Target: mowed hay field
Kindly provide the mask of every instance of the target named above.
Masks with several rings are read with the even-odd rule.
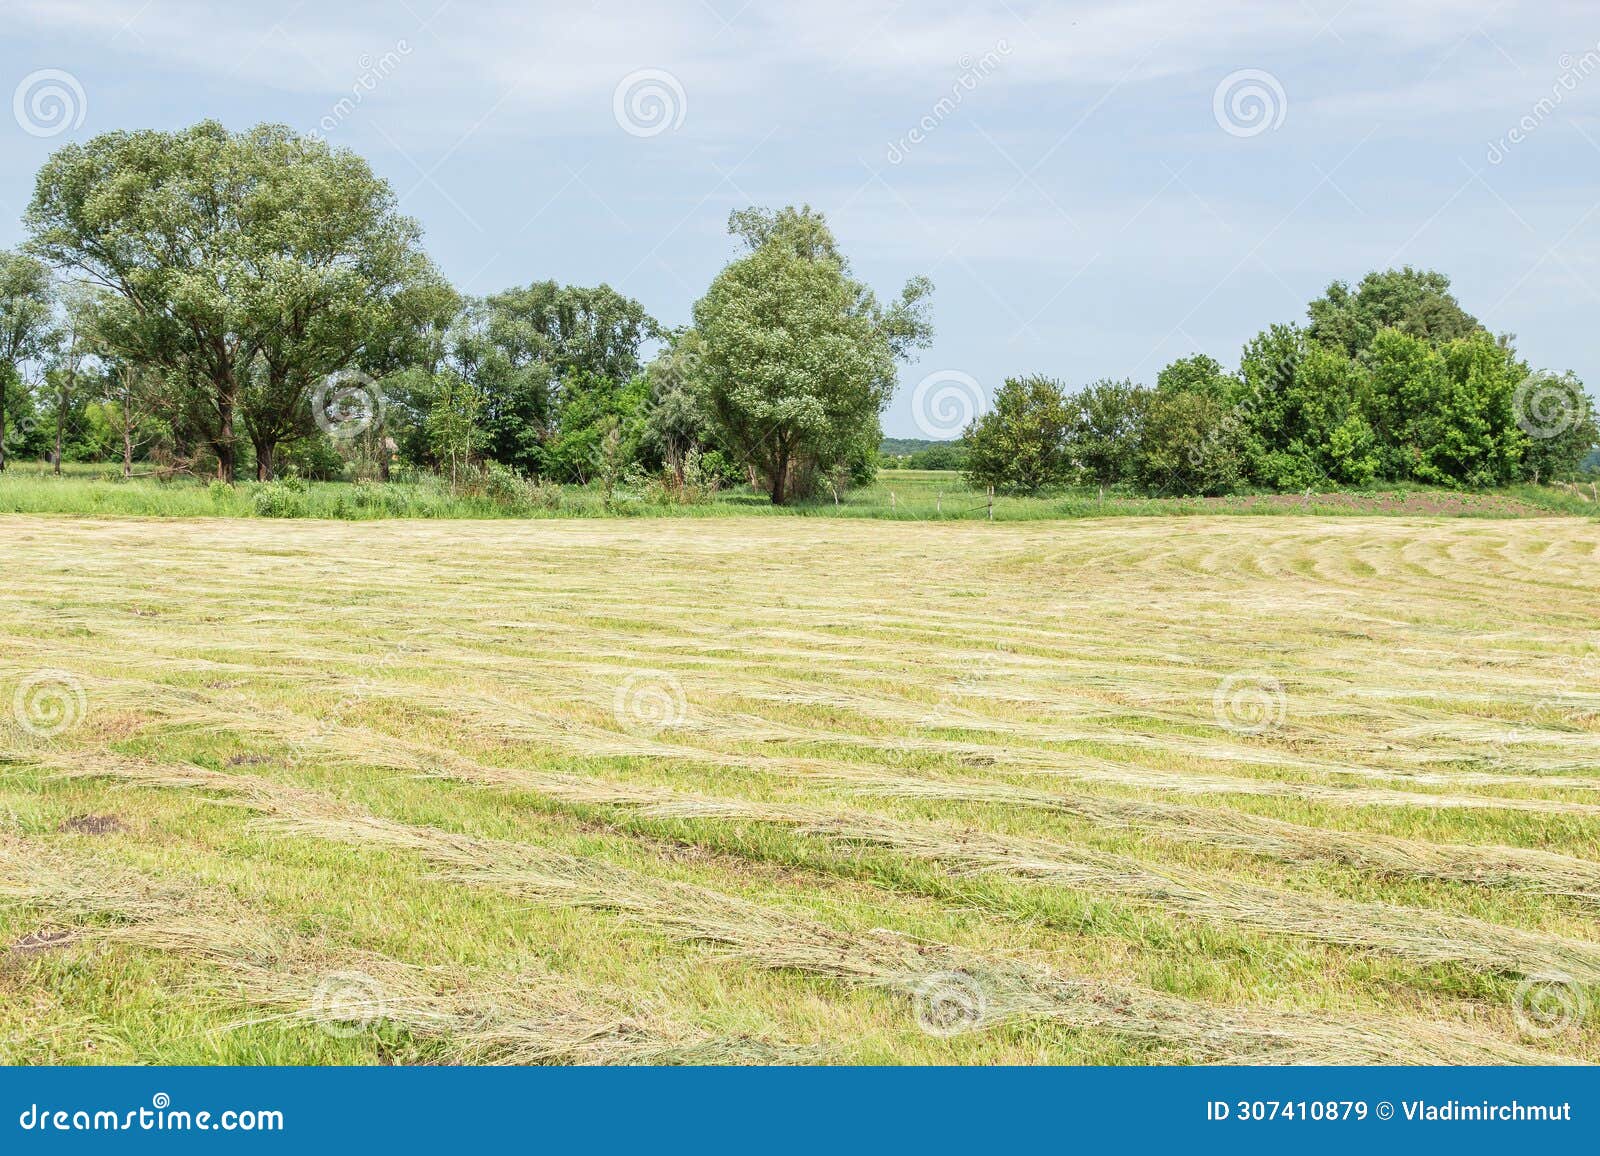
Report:
[[[0,517],[0,1049],[9,1063],[903,1062],[910,1063],[1374,1062],[1505,1063],[1600,1059],[1593,1004],[1600,991],[1600,526],[1581,520],[1194,517],[984,525],[789,520],[275,523],[240,520],[88,520]]]

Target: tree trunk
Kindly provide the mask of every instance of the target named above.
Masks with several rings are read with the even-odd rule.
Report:
[[[255,441],[256,461],[256,477],[258,482],[269,482],[273,480],[275,475],[275,446],[272,442]]]
[[[218,457],[218,479],[231,485],[236,479],[232,398],[224,396],[218,399],[219,425],[219,434],[214,447]]]
[[[7,376],[5,372],[0,372],[0,472],[4,471],[6,467],[5,441],[6,427]],[[10,367],[0,367],[6,369]]]
[[[53,461],[53,471],[56,476],[61,475],[61,466],[64,414],[64,407],[66,403],[66,395],[58,392]]]
[[[131,427],[127,420],[126,410],[124,410],[123,435],[123,453],[122,476],[126,479],[131,477],[132,453]]]
[[[771,488],[771,499],[774,505],[783,505],[785,501],[785,490],[788,468],[788,459],[787,454],[780,453],[774,460]]]

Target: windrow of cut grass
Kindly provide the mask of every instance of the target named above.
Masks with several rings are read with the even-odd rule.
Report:
[[[498,770],[455,760],[417,767],[472,783],[532,792],[558,804],[626,810],[654,818],[780,825],[843,847],[877,847],[914,861],[931,862],[957,874],[993,872],[1053,882],[1094,894],[1121,896],[1194,918],[1352,946],[1429,963],[1450,962],[1520,976],[1567,975],[1583,985],[1600,984],[1600,947],[1578,940],[1508,928],[1419,909],[1343,901],[1252,885],[1171,865],[1156,869],[1133,858],[1035,839],[1022,839],[927,823],[909,823],[866,813],[689,795],[558,774]],[[101,760],[58,773],[110,777],[149,785],[206,788],[236,793],[280,811],[305,793],[271,789],[261,780],[196,768],[174,768],[136,762]]]
[[[601,997],[576,989],[570,979],[543,973],[497,977],[491,987],[471,973],[418,968],[371,952],[331,954],[326,946],[269,925],[226,893],[179,890],[91,855],[70,855],[15,840],[0,840],[0,900],[55,914],[70,923],[33,941],[57,951],[90,947],[150,950],[210,965],[199,976],[192,996],[226,1008],[248,1007],[253,1015],[224,1030],[271,1021],[339,1034],[380,1024],[406,1038],[418,1059],[459,1063],[522,1064],[540,1063],[626,1064],[791,1062],[819,1058],[819,1051],[774,1046],[753,1040],[709,1038],[620,1009],[626,1001],[614,992]]]
[[[207,789],[231,794],[266,815],[259,825],[280,834],[412,852],[457,879],[558,906],[588,907],[619,914],[630,924],[667,938],[717,945],[742,962],[892,990],[910,1000],[928,999],[938,985],[959,984],[972,995],[978,1027],[1040,1018],[1144,1038],[1220,1063],[1494,1063],[1562,1060],[1508,1043],[1438,1025],[1283,1015],[1264,1017],[1196,1005],[1121,985],[1061,975],[1038,965],[983,958],[944,944],[912,940],[891,933],[858,935],[709,889],[663,881],[604,862],[383,819],[303,789],[285,788],[248,775],[124,764],[104,772],[149,786]]]

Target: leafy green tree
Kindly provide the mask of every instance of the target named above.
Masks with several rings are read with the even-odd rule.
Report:
[[[1145,414],[1151,399],[1150,391],[1127,380],[1117,381],[1106,379],[1092,383],[1070,398],[1066,434],[1067,456],[1080,479],[1096,485],[1114,485],[1132,481],[1137,471],[1138,449]]]
[[[906,460],[906,468],[921,470],[957,471],[965,468],[967,461],[967,450],[963,441],[957,440],[936,444],[915,452]]]
[[[486,400],[480,387],[447,367],[434,377],[426,428],[430,446],[440,461],[448,464],[452,487],[459,485],[461,476],[487,441],[481,420]]]
[[[1171,389],[1154,393],[1143,411],[1134,472],[1139,485],[1149,493],[1211,496],[1228,493],[1237,488],[1242,480],[1242,465],[1230,432],[1223,422],[1228,410],[1219,396],[1206,390]]]
[[[1297,370],[1308,349],[1304,331],[1297,326],[1276,324],[1258,334],[1245,347],[1236,381],[1229,389],[1227,422],[1234,436],[1247,478],[1258,484],[1281,489],[1295,489],[1315,483],[1320,475],[1316,464],[1303,459],[1304,433],[1299,424],[1300,393],[1296,387]]]
[[[1525,436],[1518,477],[1532,482],[1566,480],[1580,473],[1585,459],[1600,440],[1600,429],[1594,404],[1575,374],[1542,372],[1527,375],[1513,393],[1513,417]]]
[[[61,313],[57,329],[58,339],[49,359],[46,376],[54,433],[52,460],[54,472],[59,476],[69,425],[77,427],[87,401],[86,390],[99,380],[97,357],[104,290],[81,281],[65,285],[60,295]]]
[[[8,439],[8,420],[27,420],[32,414],[31,400],[27,395],[27,366],[42,362],[54,345],[57,335],[54,323],[54,286],[48,268],[38,260],[25,254],[0,251],[0,471],[6,467]]]
[[[670,335],[668,344],[645,369],[648,392],[641,435],[641,449],[654,460],[669,469],[680,488],[686,483],[686,463],[690,452],[703,449],[711,438],[710,419],[702,403],[703,385],[700,379],[701,342],[695,330],[687,329]]]
[[[1434,345],[1468,336],[1484,328],[1450,293],[1450,280],[1443,273],[1406,268],[1367,273],[1353,293],[1344,281],[1332,282],[1323,296],[1308,305],[1310,340],[1360,359],[1381,329],[1393,328]]]
[[[1528,374],[1509,348],[1482,331],[1433,349],[1424,340],[1396,329],[1384,329],[1375,337],[1366,357],[1372,371],[1373,411],[1378,417],[1378,428],[1392,438],[1396,475],[1438,485],[1478,487],[1505,484],[1516,478],[1526,437],[1517,426],[1513,403],[1516,387]]]
[[[1223,370],[1220,364],[1207,355],[1199,354],[1172,362],[1159,373],[1156,388],[1159,393],[1167,394],[1179,392],[1200,394],[1222,403],[1237,390],[1237,382]]]
[[[621,383],[600,374],[574,373],[565,382],[553,433],[540,450],[540,472],[556,479],[586,483],[592,478],[606,473],[614,464],[619,471],[636,453],[642,430],[648,383],[643,373]]]
[[[932,337],[923,309],[932,285],[923,277],[911,280],[894,303],[882,307],[870,289],[854,279],[821,213],[790,207],[774,212],[754,208],[730,215],[729,231],[740,237],[747,252],[720,273],[694,309],[694,323],[702,343],[701,372],[704,403],[722,443],[764,475],[774,504],[783,504],[810,476],[831,475],[842,464],[858,478],[875,468],[881,413],[895,390],[895,363]]]
[[[1282,445],[1278,455],[1280,484],[1310,485],[1323,478],[1340,484],[1363,485],[1375,479],[1382,465],[1376,434],[1369,418],[1371,407],[1371,379],[1367,369],[1340,351],[1312,346],[1297,365],[1285,408],[1295,435]]]
[[[42,168],[26,218],[35,252],[123,295],[132,307],[115,339],[119,354],[162,368],[188,391],[185,409],[215,453],[221,479],[234,479],[241,417],[255,446],[259,474],[270,478],[275,448],[303,419],[307,394],[319,381],[354,362],[374,333],[391,323],[395,303],[415,281],[432,277],[416,223],[398,212],[393,191],[355,154],[271,124],[236,134],[209,120],[179,132],[112,132],[58,150]]]
[[[966,477],[973,486],[993,486],[997,491],[1028,494],[1067,483],[1073,466],[1067,454],[1067,431],[1074,415],[1061,383],[1041,376],[1007,379],[995,395],[992,407],[969,426],[962,437],[967,447]]]
[[[469,305],[452,337],[451,354],[458,369],[478,384],[486,399],[487,451],[490,457],[529,473],[540,469],[546,440],[560,436],[557,427],[566,382],[606,380],[620,387],[640,371],[639,348],[660,329],[641,305],[604,284],[593,288],[560,285],[547,281],[501,292]]]

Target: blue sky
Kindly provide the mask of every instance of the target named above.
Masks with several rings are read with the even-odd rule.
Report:
[[[0,0],[0,96],[13,95],[11,118],[0,117],[0,246],[16,243],[34,171],[54,146],[114,128],[177,127],[210,116],[235,127],[278,120],[361,152],[397,188],[443,270],[466,292],[482,293],[539,279],[612,284],[675,325],[733,251],[724,227],[730,208],[807,202],[827,214],[858,274],[887,296],[914,273],[933,278],[936,341],[902,376],[884,427],[892,435],[946,434],[1008,375],[1039,372],[1079,384],[1103,376],[1151,381],[1166,361],[1201,350],[1232,366],[1245,339],[1269,322],[1295,319],[1329,281],[1404,262],[1447,271],[1463,303],[1542,368],[1576,371],[1593,389],[1600,366],[1600,7],[1591,2],[1491,3],[1484,0],[1085,3],[696,0],[674,3],[192,3],[185,0]]]

